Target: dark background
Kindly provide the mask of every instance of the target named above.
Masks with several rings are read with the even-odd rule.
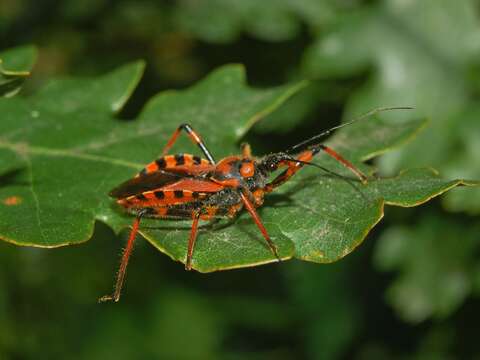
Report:
[[[120,303],[99,305],[94,301],[111,287],[121,242],[106,225],[98,224],[93,238],[85,244],[52,250],[17,247],[0,242],[0,359],[371,359],[480,359],[478,343],[480,276],[478,218],[480,206],[461,197],[446,202],[439,199],[416,209],[388,209],[385,221],[376,228],[358,250],[335,264],[323,265],[294,261],[260,267],[207,274],[190,273],[143,241],[139,241],[131,261],[124,295]],[[382,1],[274,0],[123,1],[101,0],[0,0],[0,50],[29,43],[37,45],[41,55],[23,94],[34,91],[52,77],[69,75],[96,76],[139,57],[147,61],[147,71],[135,94],[119,117],[133,120],[150,97],[167,88],[186,88],[223,63],[244,63],[251,86],[267,87],[302,78],[312,79],[312,86],[285,105],[287,110],[270,115],[288,123],[288,114],[295,114],[287,132],[279,132],[265,124],[255,128],[247,137],[258,153],[278,150],[278,144],[294,143],[315,132],[339,123],[366,90],[378,88],[388,80],[380,61],[361,66],[347,64],[341,72],[336,63],[348,62],[368,47],[353,41],[344,43],[345,54],[329,65],[327,59],[315,56],[314,49],[339,29],[352,28],[359,33],[366,29],[354,21],[359,16],[381,17],[383,7],[387,8],[386,24],[400,30],[432,55],[426,61],[419,52],[412,51],[405,79],[425,72],[421,66],[436,66],[439,58],[446,59],[465,89],[465,104],[436,119],[438,108],[430,104],[428,94],[438,91],[438,76],[419,84],[415,103],[382,103],[378,106],[413,105],[432,119],[429,131],[444,131],[444,123],[450,124],[438,144],[449,156],[434,158],[433,163],[451,177],[480,177],[478,154],[480,150],[480,119],[460,113],[474,110],[478,100],[480,58],[476,51],[480,30],[477,1],[459,1],[457,5],[465,11],[452,12],[448,1],[394,0]],[[460,35],[470,36],[469,53],[462,58],[450,57],[448,50],[455,41],[448,33],[451,24],[465,24],[464,15],[473,25]],[[363,40],[381,54],[385,45],[403,52],[404,43],[374,25]],[[400,23],[405,6],[432,15]],[[399,171],[400,165],[381,165],[384,172]],[[467,125],[473,140],[467,142],[460,131]],[[436,21],[444,25],[448,32],[436,31]],[[465,161],[466,166],[450,166]]]

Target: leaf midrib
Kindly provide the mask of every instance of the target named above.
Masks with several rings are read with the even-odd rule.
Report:
[[[72,150],[64,149],[54,149],[36,146],[32,146],[24,143],[13,143],[5,141],[0,141],[0,148],[8,149],[25,158],[30,158],[27,156],[33,154],[38,155],[42,155],[54,157],[67,157],[90,161],[106,163],[117,166],[122,166],[138,170],[143,166],[142,164],[123,160],[96,155],[88,154]]]

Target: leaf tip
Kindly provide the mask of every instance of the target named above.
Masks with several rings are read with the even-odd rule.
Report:
[[[112,73],[116,74],[121,73],[126,73],[130,76],[130,80],[123,94],[114,100],[111,104],[111,111],[115,113],[121,111],[139,83],[143,75],[147,63],[143,60],[138,60],[131,63],[124,65],[119,68],[114,70]]]

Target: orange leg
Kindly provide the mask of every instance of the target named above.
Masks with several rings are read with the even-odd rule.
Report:
[[[191,270],[192,266],[191,264],[192,262],[193,253],[197,235],[198,225],[200,214],[201,213],[197,212],[193,214],[193,220],[192,227],[188,244],[187,257],[186,259],[185,270]]]
[[[173,134],[169,141],[167,143],[162,153],[162,156],[166,155],[177,139],[181,131],[184,130],[191,139],[200,149],[209,161],[211,164],[215,164],[215,161],[209,150],[207,148],[200,137],[192,128],[189,124],[181,124]]]
[[[320,144],[299,154],[296,159],[303,162],[310,162],[314,156],[321,150],[338,161],[355,174],[364,184],[367,183],[367,177],[351,163],[331,148],[324,145]],[[305,165],[299,162],[283,160],[285,161],[280,162],[279,166],[287,166],[287,169],[279,175],[271,182],[266,185],[265,192],[270,192],[274,189],[287,181],[299,170]]]
[[[289,167],[285,170],[272,181],[265,186],[265,192],[270,192],[287,181],[299,170],[305,165],[301,163],[297,163],[293,161],[282,161],[278,166],[285,166]],[[312,159],[313,155],[314,155],[312,151],[308,150],[301,153],[296,159],[303,161],[308,162]]]
[[[351,163],[331,148],[321,144],[320,143],[319,148],[325,152],[330,156],[341,163],[355,174],[364,184],[367,183],[367,177]]]
[[[277,249],[275,245],[268,234],[266,229],[262,223],[253,205],[246,195],[245,196],[244,192],[240,192],[241,197],[245,207],[252,217],[265,239],[269,247],[273,254],[277,259],[278,261],[282,261],[281,260],[277,252]]]
[[[251,146],[247,143],[242,143],[241,145],[242,157],[245,158],[249,159],[252,158]]]
[[[113,301],[118,302],[120,298],[122,288],[124,281],[129,258],[132,252],[136,235],[137,234],[141,218],[141,214],[135,218],[127,243],[127,244],[123,252],[120,266],[117,275],[114,292],[112,295],[107,295],[100,298],[99,302]]]

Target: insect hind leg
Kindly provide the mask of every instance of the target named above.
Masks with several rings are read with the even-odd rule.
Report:
[[[198,224],[200,216],[200,212],[198,211],[199,212],[194,212],[192,216],[193,219],[191,231],[188,244],[187,254],[185,266],[185,270],[187,270],[188,271],[192,269],[192,260],[194,248],[197,236],[198,228]]]
[[[140,211],[134,221],[131,230],[125,249],[123,251],[121,262],[117,273],[117,277],[113,294],[111,295],[106,295],[100,298],[97,302],[102,302],[113,301],[118,302],[120,298],[121,292],[125,278],[128,263],[131,253],[132,253],[135,240],[139,227],[141,219],[145,214],[146,216],[146,211]]]
[[[190,138],[200,149],[211,164],[215,164],[215,160],[201,138],[193,129],[189,124],[183,123],[174,132],[164,148],[162,154],[162,156],[166,155],[170,149],[176,141],[182,130],[185,131]]]

